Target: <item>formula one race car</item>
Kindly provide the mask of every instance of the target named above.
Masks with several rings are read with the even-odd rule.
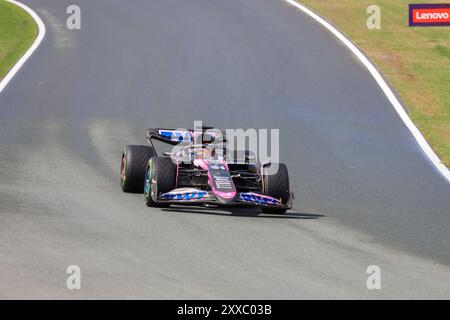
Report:
[[[226,137],[220,130],[202,126],[201,130],[183,130],[152,128],[147,130],[146,138],[149,145],[127,145],[123,152],[121,166],[121,187],[124,192],[144,193],[146,204],[150,207],[167,207],[171,205],[193,205],[210,207],[231,206],[247,206],[260,207],[264,213],[284,213],[292,207],[292,194],[290,189],[288,172],[286,166],[280,163],[276,165],[269,163],[259,164],[249,151],[242,151],[240,157],[234,152],[235,158],[228,156],[226,148],[222,147]],[[171,152],[164,152],[162,156],[158,156],[154,146],[153,139],[174,146]],[[270,170],[278,166],[278,171]]]

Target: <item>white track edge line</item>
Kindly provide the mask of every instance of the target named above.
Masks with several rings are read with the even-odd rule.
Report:
[[[376,68],[358,48],[338,30],[333,26],[317,14],[305,6],[294,0],[283,0],[286,2],[299,9],[322,25],[343,43],[360,61],[368,70],[369,72],[381,88],[389,100],[404,123],[410,131],[423,151],[434,165],[448,182],[450,183],[450,171],[442,162],[430,146],[424,137],[412,121],[399,101],[386,82]]]
[[[0,83],[0,94],[12,79],[25,63],[31,56],[38,47],[44,38],[46,33],[46,28],[44,24],[40,18],[32,9],[20,2],[13,0],[7,0],[5,1],[15,5],[23,9],[33,18],[36,23],[38,27],[38,35],[35,40],[31,46],[6,75]]]

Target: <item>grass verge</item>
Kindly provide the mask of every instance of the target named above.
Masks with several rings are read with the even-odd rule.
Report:
[[[337,1],[321,0],[299,0],[299,2],[308,6],[326,18],[348,35],[371,59],[383,73],[399,93],[409,109],[413,120],[445,164],[450,168],[450,27],[419,27],[411,28],[408,24],[408,3],[448,3],[448,0],[417,1],[395,0],[341,0]],[[369,5],[378,5],[381,10],[381,30],[369,30],[365,24],[369,16],[366,12]]]
[[[0,0],[0,81],[8,72],[33,43],[38,34],[38,28],[32,17],[26,12],[17,6],[3,0]]]

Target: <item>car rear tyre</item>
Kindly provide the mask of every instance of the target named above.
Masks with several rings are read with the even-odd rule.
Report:
[[[271,163],[263,168],[263,192],[267,195],[280,200],[285,206],[289,203],[291,196],[288,171],[286,165],[279,163],[278,171],[274,174],[268,174],[269,169],[271,168]],[[288,210],[285,208],[264,208],[263,206],[262,210],[264,213],[283,214]]]
[[[147,167],[145,177],[145,185],[144,189],[145,201],[148,207],[169,207],[171,204],[163,203],[158,203],[152,200],[152,189],[155,190],[159,194],[169,192],[175,189],[176,185],[177,167],[173,162],[171,158],[165,157],[152,157],[149,161]]]
[[[149,159],[155,155],[155,151],[152,147],[143,145],[129,145],[125,147],[122,155],[121,168],[121,186],[123,191],[129,193],[143,193],[144,189],[144,185],[146,169]]]

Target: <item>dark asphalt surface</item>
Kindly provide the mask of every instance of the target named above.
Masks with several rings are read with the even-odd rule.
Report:
[[[310,18],[280,0],[180,0],[76,1],[82,9],[82,30],[72,31],[65,29],[66,9],[74,1],[34,0],[23,1],[37,12],[48,28],[44,42],[0,96],[0,298],[400,298],[450,298],[450,187],[428,160],[368,72],[335,38]],[[146,127],[191,127],[195,119],[222,128],[281,128],[281,160],[288,165],[296,198],[295,209],[285,217],[261,215],[254,211],[164,210],[146,208],[141,195],[122,194],[118,183],[121,151],[125,144],[143,143]],[[381,266],[383,290],[366,290],[366,266],[373,264]],[[65,286],[67,265],[78,264],[82,271],[82,290],[70,291]]]

